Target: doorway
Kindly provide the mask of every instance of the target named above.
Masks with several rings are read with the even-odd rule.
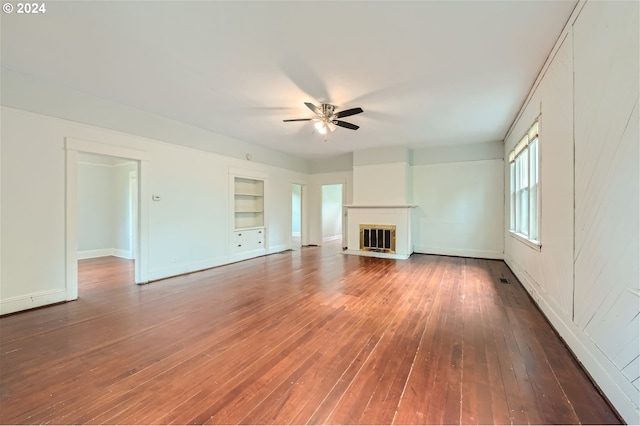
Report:
[[[302,245],[302,185],[293,183],[292,186],[291,215],[291,250],[299,250]]]
[[[77,236],[79,279],[78,284],[81,289],[99,286],[107,275],[113,275],[115,265],[129,269],[129,275],[118,281],[122,284],[132,284],[134,280],[135,262],[137,241],[138,189],[137,177],[139,165],[137,160],[94,154],[80,153],[78,157],[77,172]]]
[[[131,193],[131,185],[130,174],[126,173],[124,186],[128,197],[124,203],[125,211],[131,211],[134,203],[137,212],[118,236],[129,247],[128,256],[134,259],[134,283],[148,283],[148,220],[148,200],[150,196],[147,179],[149,167],[149,158],[146,152],[125,147],[72,138],[65,138],[66,158],[66,301],[78,299],[78,275],[79,231],[80,225],[78,212],[79,204],[79,160],[82,153],[126,159],[129,163],[133,163],[136,174],[137,192]],[[95,191],[97,197],[107,196],[104,193]],[[131,244],[131,232],[135,242]]]
[[[335,245],[340,247],[344,247],[343,240],[343,212],[344,208],[343,195],[343,184],[328,184],[322,186],[322,208],[321,212],[322,224],[322,245]]]

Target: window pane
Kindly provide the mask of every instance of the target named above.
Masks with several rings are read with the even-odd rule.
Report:
[[[528,206],[529,192],[528,188],[520,190],[518,194],[517,204],[516,231],[524,235],[528,235],[529,216],[528,218],[529,209]]]
[[[516,188],[515,181],[516,177],[515,170],[515,161],[510,164],[510,226],[509,230],[515,230],[516,206]]]
[[[530,198],[529,213],[530,223],[529,238],[533,240],[538,240],[538,201],[537,192],[538,188],[537,185],[530,188]]]
[[[510,162],[509,170],[510,174],[510,230],[526,236],[530,240],[539,241],[539,214],[540,198],[539,191],[540,187],[539,182],[538,127],[536,122],[522,140],[528,140],[528,144],[520,142],[510,154],[509,158]]]
[[[514,231],[517,231],[519,222],[520,208],[520,201],[518,197],[520,185],[521,178],[520,173],[520,162],[516,160],[514,163],[514,227]]]
[[[538,240],[538,196],[539,198],[538,189],[538,178],[539,174],[538,169],[538,154],[537,139],[535,139],[529,144],[530,172],[530,192],[529,197],[530,201],[529,206],[530,227],[529,238],[534,240]]]
[[[538,181],[538,149],[537,145],[538,139],[534,139],[529,146],[530,170],[530,174],[531,186],[537,185]]]

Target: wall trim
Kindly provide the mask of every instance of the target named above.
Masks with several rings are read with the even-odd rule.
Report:
[[[189,262],[177,263],[149,271],[148,277],[148,281],[156,281],[190,273],[198,272],[231,263],[230,262],[229,258],[225,256],[204,259],[199,261]]]
[[[88,161],[78,160],[78,164],[92,166],[110,168],[117,168],[125,166],[128,166],[132,164],[134,164],[137,162],[129,162],[117,164],[100,164],[102,163]]]
[[[66,301],[67,289],[59,289],[55,290],[44,291],[0,300],[0,315],[3,315],[40,307]]]
[[[561,338],[577,360],[599,388],[604,396],[609,400],[612,406],[624,420],[628,424],[640,424],[640,410],[621,386],[628,383],[628,391],[638,393],[624,376],[596,345],[592,342],[576,324],[571,321],[567,321],[553,304],[547,301],[544,294],[537,291],[538,285],[528,278],[527,274],[509,258],[505,257],[504,261],[514,274],[521,284],[530,295],[540,310]]]
[[[149,161],[150,156],[144,151],[116,145],[112,145],[93,141],[67,137],[65,140],[65,147],[67,150],[71,150],[103,155],[112,156],[141,161]]]
[[[131,260],[133,257],[131,251],[113,248],[108,248],[106,249],[100,249],[90,250],[78,251],[78,260],[83,259],[97,258],[99,257],[112,256]]]
[[[280,244],[278,245],[269,247],[266,253],[268,255],[283,252],[291,249],[291,247],[290,247],[285,244]]]
[[[354,255],[366,257],[389,258],[387,259],[405,260],[407,259],[412,255],[410,254],[386,253],[369,251],[356,250],[352,250],[348,249],[343,251],[343,254],[348,255]]]
[[[472,250],[449,248],[435,248],[420,246],[414,246],[414,253],[425,254],[438,255],[462,257],[487,259],[504,260],[504,253],[495,251],[483,250]]]
[[[149,186],[149,164],[150,155],[145,151],[88,140],[66,137],[65,142],[66,157],[65,172],[66,181],[65,196],[65,233],[66,271],[65,276],[66,300],[74,300],[78,298],[78,250],[77,246],[78,232],[77,228],[78,168],[79,153],[83,152],[124,158],[138,161],[138,216],[136,232],[138,236],[138,245],[134,256],[137,261],[135,267],[135,283],[148,283],[149,241],[149,223],[148,219],[150,191]]]

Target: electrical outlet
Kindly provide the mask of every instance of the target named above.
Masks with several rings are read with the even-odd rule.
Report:
[[[173,256],[172,258],[172,262],[175,263],[177,262],[177,256]]]

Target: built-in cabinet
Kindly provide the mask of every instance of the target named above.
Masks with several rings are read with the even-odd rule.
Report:
[[[232,176],[233,220],[234,228],[231,237],[231,255],[234,260],[239,260],[264,255],[266,251],[265,238],[266,234],[264,205],[265,179],[239,176]]]
[[[264,228],[251,228],[247,229],[233,231],[231,242],[231,252],[233,256],[246,257],[252,257],[265,254],[265,246],[264,241],[265,232]]]
[[[234,224],[235,229],[251,228],[264,226],[264,180],[253,179],[241,177],[234,177]]]

